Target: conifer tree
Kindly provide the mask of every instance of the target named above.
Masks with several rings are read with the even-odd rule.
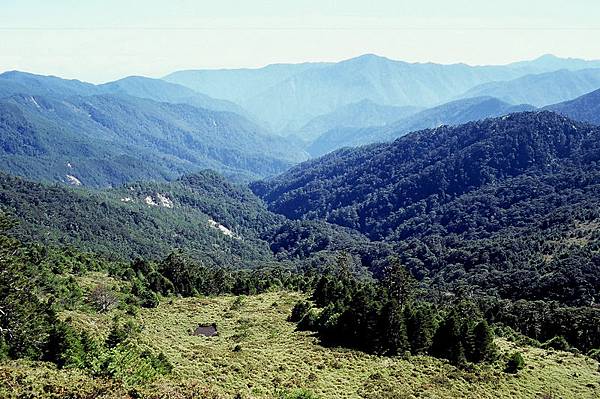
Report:
[[[493,339],[493,332],[486,321],[483,320],[476,324],[471,334],[472,338],[472,348],[470,348],[470,352],[469,361],[475,362],[490,361],[495,357],[496,349]]]
[[[381,316],[383,336],[382,342],[386,353],[393,355],[404,353],[406,351],[410,350],[405,319],[401,308],[395,300],[389,300],[382,309]]]

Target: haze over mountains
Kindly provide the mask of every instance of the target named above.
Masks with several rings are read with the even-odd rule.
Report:
[[[92,186],[116,185],[135,179],[171,180],[183,174],[209,167],[241,180],[267,176],[281,172],[294,163],[306,158],[303,152],[290,146],[284,139],[270,136],[260,127],[239,114],[223,110],[240,108],[225,101],[215,100],[185,88],[161,81],[143,78],[130,78],[106,85],[96,86],[90,84],[16,72],[0,74],[0,112],[2,168],[7,171],[38,179],[59,181]]]
[[[14,71],[0,74],[1,168],[5,171],[36,179],[91,186],[111,186],[138,179],[172,180],[183,174],[211,168],[240,181],[259,179],[280,173],[309,156],[320,156],[339,148],[392,140],[411,131],[445,125],[453,125],[572,100],[600,87],[600,62],[544,56],[534,60],[499,66],[412,64],[373,55],[363,56],[335,63],[278,64],[256,69],[179,71],[160,79],[132,76],[100,85]],[[578,113],[563,111],[576,119],[595,121],[593,108],[584,117],[583,110],[591,107],[589,100],[584,106],[575,106]]]
[[[428,63],[405,63],[370,54],[336,63],[294,64],[280,64],[259,69],[178,71],[166,76],[165,80],[181,84],[214,97],[236,102],[268,124],[276,131],[286,134],[299,129],[312,118],[329,113],[343,106],[365,100],[369,100],[380,105],[430,107],[459,98],[489,95],[484,93],[468,94],[469,90],[486,83],[495,82],[506,82],[529,75],[534,75],[560,70],[577,71],[583,69],[600,68],[600,62],[574,59],[563,59],[548,55],[529,61],[499,66],[470,66],[465,64],[443,65]],[[545,105],[570,99],[590,91],[582,86],[580,91],[569,91],[553,97]],[[558,82],[565,77],[558,75],[553,77]],[[528,103],[528,101],[519,101],[513,104]]]
[[[568,100],[582,95],[598,88],[600,84],[600,69],[589,69],[572,71],[562,70],[533,75],[529,75],[513,80],[505,82],[493,82],[480,85],[473,88],[460,96],[463,97],[490,96],[512,104],[518,104],[525,103],[540,107]]]
[[[314,157],[320,156],[342,147],[355,146],[392,140],[412,131],[436,127],[442,125],[454,125],[476,120],[508,114],[514,112],[527,111],[536,108],[528,104],[512,105],[492,97],[475,97],[450,102],[409,115],[385,126],[373,126],[358,128],[334,128],[322,134],[307,147],[307,151]]]
[[[116,81],[103,84],[98,86],[101,92],[120,94],[124,94],[136,97],[145,98],[160,102],[165,102],[178,104],[182,103],[216,111],[227,111],[237,113],[243,116],[246,112],[241,107],[234,103],[224,100],[218,100],[180,85],[167,82],[159,79],[155,79],[138,76],[131,76]]]
[[[600,124],[600,89],[599,89],[570,101],[567,101],[562,103],[551,105],[544,108],[567,116],[573,119],[586,122],[592,123],[597,125]]]

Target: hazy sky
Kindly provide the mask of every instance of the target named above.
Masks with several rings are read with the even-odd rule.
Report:
[[[374,53],[396,59],[445,63],[496,64],[537,57],[543,53],[600,60],[600,0],[301,0],[138,0],[0,0],[0,71],[15,69],[97,82],[107,81],[133,74],[159,77],[177,69],[236,67],[255,67],[277,62],[334,61],[366,53]]]

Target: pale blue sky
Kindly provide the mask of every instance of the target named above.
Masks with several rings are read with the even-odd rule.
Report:
[[[373,53],[407,61],[451,63],[494,64],[533,58],[545,53],[600,60],[600,0],[361,0],[171,0],[167,1],[149,0],[0,0],[0,71],[15,69],[98,82],[110,80],[133,74],[158,77],[178,69],[236,67],[256,67],[275,62],[334,61],[366,53]]]

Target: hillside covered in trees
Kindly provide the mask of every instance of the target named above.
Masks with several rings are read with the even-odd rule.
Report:
[[[303,152],[282,138],[271,136],[255,123],[236,113],[199,107],[212,106],[210,101],[189,89],[164,82],[144,81],[136,85],[131,80],[108,86],[97,86],[82,82],[16,72],[0,74],[0,169],[5,172],[38,180],[61,182],[90,187],[116,186],[134,180],[170,181],[184,174],[209,168],[241,181],[277,174],[297,162],[306,158]],[[146,85],[153,96],[149,98]]]
[[[231,269],[254,268],[269,262],[299,260],[307,260],[315,255],[330,257],[335,251],[344,250],[357,256],[357,265],[370,265],[390,251],[385,245],[371,242],[359,232],[318,221],[291,221],[266,209],[262,201],[246,187],[232,183],[217,173],[206,170],[168,183],[134,182],[118,188],[99,190],[38,183],[0,173],[0,209],[9,217],[18,222],[10,231],[21,240],[56,246],[65,245],[98,253],[113,259],[127,261],[140,257],[157,260],[176,250],[182,251],[192,258],[209,266],[226,266]]]
[[[591,304],[599,300],[598,261],[597,210],[599,129],[549,112],[515,114],[454,127],[445,127],[414,133],[390,143],[337,151],[318,160],[305,163],[272,180],[253,184],[253,190],[267,202],[271,210],[293,219],[317,219],[354,229],[377,241],[382,240],[393,245],[413,274],[444,287],[466,285],[487,293],[494,292],[505,298],[554,299],[572,303]]]

